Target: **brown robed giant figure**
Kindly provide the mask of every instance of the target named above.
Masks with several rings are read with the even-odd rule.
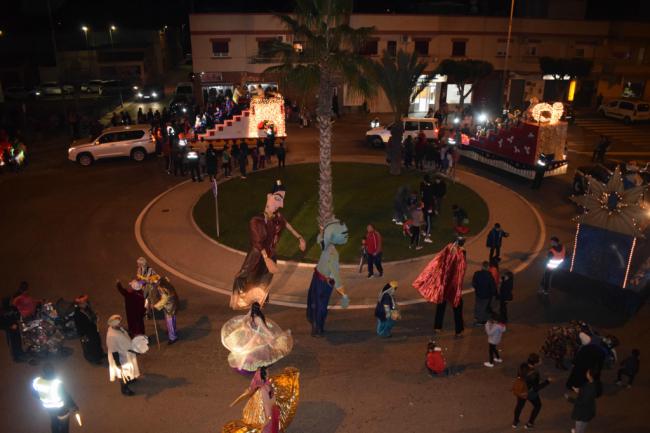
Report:
[[[306,244],[303,238],[286,220],[279,211],[283,206],[286,190],[279,180],[275,182],[271,193],[267,194],[267,201],[263,214],[254,216],[249,223],[249,228],[251,247],[234,281],[230,304],[232,309],[248,309],[255,301],[263,305],[267,299],[269,290],[273,275],[278,269],[276,263],[276,248],[282,233],[285,227],[298,239],[300,250],[305,252]]]

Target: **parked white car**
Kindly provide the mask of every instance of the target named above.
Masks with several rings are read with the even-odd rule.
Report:
[[[403,140],[405,140],[407,136],[417,137],[421,130],[424,133],[427,139],[430,140],[437,138],[438,132],[437,119],[433,118],[403,118],[402,120],[404,129]],[[393,124],[385,126],[380,125],[372,128],[366,132],[366,140],[369,145],[373,147],[382,147],[387,144],[391,136],[390,130]]]
[[[87,93],[96,93],[100,95],[101,95],[102,91],[103,80],[89,80],[89,81],[81,85],[81,91]]]
[[[155,152],[155,142],[152,137],[150,129],[150,125],[145,124],[141,125],[132,125],[112,127],[105,129],[96,139],[84,142],[80,141],[74,141],[68,150],[68,159],[77,162],[83,166],[89,166],[96,160],[105,158],[120,157],[129,157],[135,161],[140,162],[144,161],[147,155]]]
[[[607,117],[622,119],[625,124],[629,124],[641,121],[646,121],[650,120],[650,103],[646,101],[631,99],[616,99],[601,105],[598,111],[602,116]]]
[[[40,88],[43,95],[62,95],[63,93],[63,89],[58,83],[54,82],[47,82],[42,84],[41,84]]]

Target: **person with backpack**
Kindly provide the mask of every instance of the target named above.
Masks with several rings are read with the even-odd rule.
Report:
[[[520,365],[517,378],[513,384],[512,390],[517,399],[517,402],[514,411],[514,419],[512,425],[514,429],[518,428],[520,421],[520,416],[527,400],[533,405],[533,409],[530,415],[529,420],[524,426],[525,429],[533,429],[535,421],[541,410],[542,403],[538,393],[552,382],[550,378],[541,381],[537,366],[541,363],[538,353],[531,353],[528,358],[527,362]]]
[[[394,295],[398,287],[398,282],[394,280],[384,286],[380,292],[374,315],[377,319],[377,336],[384,338],[390,338],[392,329],[399,316],[399,309],[398,311]]]

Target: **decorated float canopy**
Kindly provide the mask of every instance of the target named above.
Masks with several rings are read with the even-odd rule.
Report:
[[[281,96],[263,97],[255,96],[251,99],[249,109],[243,110],[241,114],[233,116],[233,118],[216,125],[213,129],[209,129],[203,134],[199,134],[199,140],[211,142],[217,146],[221,146],[234,140],[238,142],[243,139],[250,143],[254,143],[261,138],[265,138],[271,129],[276,138],[282,138],[286,137],[284,102],[284,98]]]
[[[618,166],[606,185],[588,176],[589,189],[584,196],[572,197],[572,200],[583,208],[584,212],[575,219],[577,223],[574,248],[569,271],[626,288],[635,273],[634,269],[640,269],[642,259],[637,253],[650,217],[648,209],[643,199],[647,186],[641,185],[625,189],[620,169]]]
[[[564,109],[563,103],[557,102],[551,104],[543,102],[531,101],[531,106],[528,111],[526,120],[499,129],[469,140],[469,144],[460,148],[462,155],[478,161],[527,178],[533,178],[535,174],[535,165],[543,153],[546,164],[545,176],[556,175],[566,173],[567,165],[565,150],[567,138],[567,123],[561,120]]]

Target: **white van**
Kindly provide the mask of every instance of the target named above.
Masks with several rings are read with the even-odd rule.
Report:
[[[602,116],[607,117],[622,119],[625,124],[629,124],[641,121],[646,121],[650,120],[650,103],[646,101],[631,99],[616,99],[600,106],[598,111]]]

